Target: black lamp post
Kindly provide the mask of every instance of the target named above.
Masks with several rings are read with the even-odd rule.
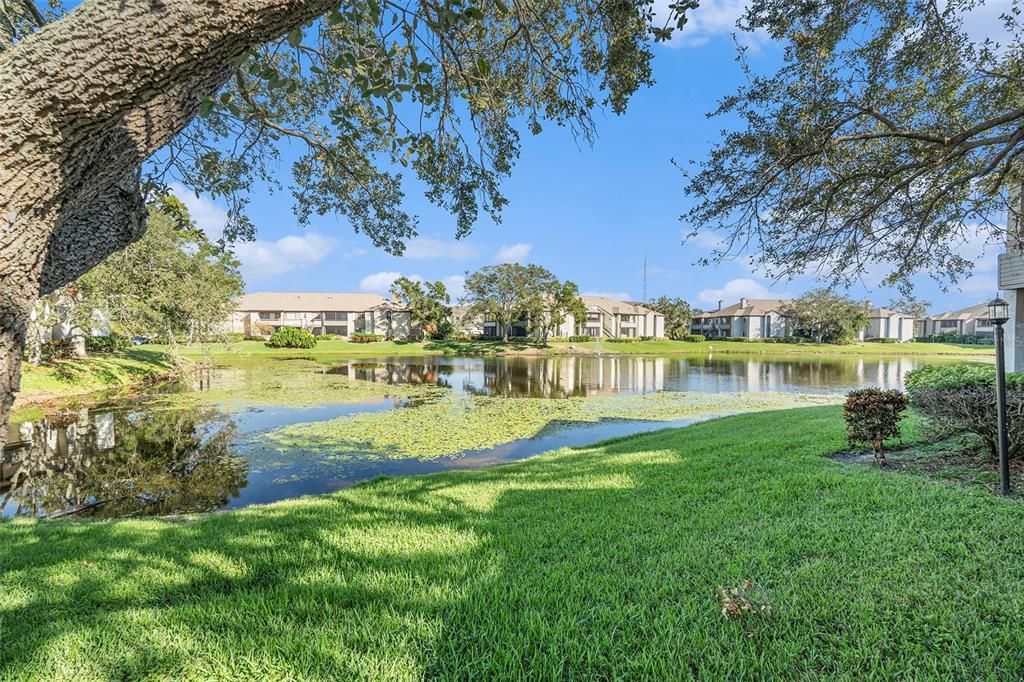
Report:
[[[988,303],[989,320],[995,327],[996,364],[997,374],[997,407],[1000,485],[1001,495],[1010,495],[1008,453],[1007,418],[1007,406],[1005,377],[1004,334],[1003,325],[1009,320],[1009,304],[998,296]]]

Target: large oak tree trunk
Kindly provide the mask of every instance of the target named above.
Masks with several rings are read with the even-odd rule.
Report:
[[[167,143],[196,116],[201,96],[213,94],[231,74],[232,62],[253,47],[275,39],[337,5],[337,0],[89,0],[70,13],[0,55],[0,448],[5,441],[9,411],[19,385],[20,370],[31,306],[37,298],[73,280],[109,255],[138,239],[145,229],[145,210],[139,190],[139,170],[143,161]]]

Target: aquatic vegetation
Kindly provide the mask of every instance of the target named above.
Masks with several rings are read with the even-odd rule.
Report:
[[[407,384],[394,384],[383,381],[369,381],[338,373],[316,362],[305,360],[289,360],[276,363],[269,367],[265,363],[258,369],[224,368],[197,371],[188,381],[184,391],[167,395],[163,399],[164,405],[172,407],[183,404],[217,405],[229,410],[258,405],[270,405],[292,407],[309,407],[328,404],[352,403],[384,398],[407,400],[424,399],[443,395],[448,389],[435,383]]]
[[[657,392],[638,395],[575,397],[560,399],[524,398],[513,399],[475,395],[451,394],[414,406],[382,412],[358,414],[331,420],[296,424],[271,431],[262,437],[260,445],[272,450],[300,450],[339,457],[351,456],[406,457],[430,459],[493,447],[500,444],[537,435],[552,427],[564,428],[609,419],[647,420],[668,422],[738,413],[836,403],[841,397],[790,393],[700,393]]]

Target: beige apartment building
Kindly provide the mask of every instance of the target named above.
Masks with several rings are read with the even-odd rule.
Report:
[[[695,314],[691,321],[690,331],[694,334],[700,334],[708,338],[743,338],[752,339],[787,336],[786,318],[781,311],[790,301],[779,299],[753,299],[741,298],[738,303],[723,307],[723,302],[719,300],[717,310]]]
[[[782,299],[753,299],[741,298],[738,303],[723,307],[721,300],[716,310],[693,315],[690,330],[692,334],[700,334],[710,339],[740,338],[757,339],[787,336],[791,334],[786,316],[782,312],[791,301]],[[868,327],[858,334],[858,339],[892,339],[899,342],[911,341],[914,337],[914,320],[912,316],[883,308],[873,308],[868,311]]]
[[[951,311],[925,318],[924,325],[924,336],[943,335],[972,336],[983,338],[994,338],[994,327],[988,319],[988,307],[986,302],[962,309]]]
[[[411,314],[397,304],[377,294],[367,293],[273,292],[259,292],[241,295],[229,322],[229,331],[254,336],[265,335],[284,325],[308,330],[315,335],[330,334],[346,337],[356,333],[371,333],[398,339],[407,338],[411,332]]]
[[[551,335],[556,337],[589,336],[596,339],[603,338],[664,337],[665,316],[640,304],[621,301],[601,296],[583,295],[582,299],[587,309],[587,318],[578,322],[571,314]],[[452,310],[456,325],[467,333],[493,337],[503,336],[505,330],[495,321],[470,318],[467,308],[457,306]],[[507,334],[511,337],[527,337],[528,329],[525,320],[511,324]]]

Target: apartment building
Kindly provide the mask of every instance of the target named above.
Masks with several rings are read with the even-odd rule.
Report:
[[[951,311],[925,318],[924,325],[924,336],[940,335],[973,336],[983,338],[994,338],[994,327],[989,320],[987,303],[982,303],[962,309]]]
[[[399,339],[408,337],[411,332],[411,314],[397,304],[377,294],[367,293],[273,292],[258,292],[240,296],[229,322],[229,331],[254,336],[267,335],[283,325],[305,329],[316,335],[328,334],[347,336],[357,333],[371,333]]]
[[[568,332],[570,328],[574,332],[559,334],[567,336],[576,334],[602,338],[664,337],[665,316],[648,308],[641,304],[621,301],[602,296],[585,295],[581,297],[587,309],[587,318],[582,321],[568,320],[570,327],[561,331]]]
[[[562,337],[575,336],[589,336],[596,339],[603,338],[663,337],[665,321],[664,315],[639,304],[615,300],[607,297],[584,295],[582,299],[587,309],[587,319],[578,321],[570,314],[563,324],[552,332],[552,336]],[[452,309],[456,326],[468,333],[492,337],[504,336],[504,327],[493,320],[486,320],[471,316],[466,307],[457,306]],[[525,337],[530,333],[526,321],[516,321],[509,326],[508,333],[509,337]]]
[[[868,327],[862,338],[873,339],[892,339],[898,342],[912,341],[915,336],[915,321],[913,316],[883,308],[873,308],[868,315],[869,319]]]
[[[753,299],[741,298],[738,303],[724,307],[719,300],[717,310],[696,314],[692,317],[690,331],[694,334],[700,334],[708,338],[743,338],[752,339],[787,336],[786,317],[780,312],[790,301],[779,299]]]

